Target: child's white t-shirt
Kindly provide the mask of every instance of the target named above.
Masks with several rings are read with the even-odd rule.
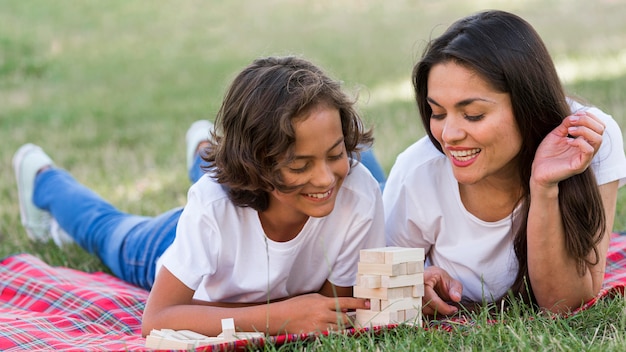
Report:
[[[347,287],[355,284],[360,249],[384,246],[384,216],[379,185],[363,165],[359,164],[352,168],[339,191],[334,209],[328,216],[320,218],[310,217],[299,234],[294,239],[287,242],[276,242],[266,238],[256,210],[248,207],[238,207],[230,201],[225,190],[208,175],[203,176],[188,192],[188,200],[179,221],[175,240],[158,261],[157,272],[161,264],[186,285],[196,291],[194,298],[215,302],[263,302],[318,291],[327,279],[335,285]]]
[[[518,268],[517,258],[513,250],[512,217],[508,216],[496,222],[484,222],[467,211],[461,200],[458,185],[447,157],[435,148],[427,135],[412,145],[399,155],[391,171],[384,190],[383,199],[385,210],[387,246],[423,247],[428,255],[427,265],[435,265],[442,268],[463,284],[463,298],[475,302],[490,301],[502,297],[514,282]],[[621,187],[626,180],[626,160],[620,128],[612,117],[595,108],[589,108],[591,112],[606,124],[603,142],[591,165],[599,185],[618,180]],[[571,101],[572,111],[580,109],[581,105]]]

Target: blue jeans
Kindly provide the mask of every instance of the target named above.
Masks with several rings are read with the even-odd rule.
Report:
[[[174,240],[177,223],[183,208],[173,209],[156,217],[144,217],[121,212],[94,192],[79,183],[64,169],[50,168],[36,175],[33,200],[36,206],[51,213],[61,227],[79,245],[92,254],[96,255],[111,270],[114,275],[130,283],[148,289],[154,284],[156,261]]]
[[[178,221],[183,207],[173,209],[155,217],[145,217],[122,212],[73,178],[67,171],[56,168],[50,168],[36,175],[33,200],[36,206],[51,213],[61,227],[74,241],[88,252],[97,256],[117,277],[130,283],[150,290],[154,282],[157,260],[174,240]],[[189,171],[190,180],[195,183],[204,173],[200,167],[202,160],[197,155],[193,166]],[[363,163],[376,169],[377,161],[371,154],[368,158],[362,158]]]

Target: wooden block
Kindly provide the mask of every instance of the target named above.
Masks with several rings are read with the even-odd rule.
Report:
[[[370,310],[375,311],[381,311],[381,299],[371,298],[370,299]]]
[[[355,325],[358,327],[365,327],[385,325],[396,323],[398,323],[398,317],[396,312],[391,312],[387,311],[379,312],[369,310],[361,309],[357,309],[356,314]]]
[[[235,332],[234,319],[232,318],[226,318],[228,319],[223,319],[221,320],[222,328],[222,333],[217,337],[221,337],[228,341],[236,340]]]
[[[360,257],[359,261],[363,263],[374,263],[381,264],[385,263],[385,252],[387,247],[380,248],[360,249]]]
[[[242,339],[261,338],[265,335],[259,332],[235,332],[233,319],[222,319],[222,333],[216,337],[209,337],[190,330],[174,330],[170,329],[152,330],[150,334],[146,337],[146,347],[151,349],[160,350],[192,350],[200,347]]]
[[[257,338],[261,338],[265,337],[265,334],[261,332],[236,332],[232,334],[230,340],[224,338],[224,332],[223,332],[218,335],[218,338],[220,338],[224,341],[231,341],[248,339]]]
[[[177,336],[181,336],[184,338],[191,340],[208,340],[212,338],[190,330],[176,330],[175,333],[179,335]]]
[[[417,326],[422,326],[422,315],[421,308],[419,309],[409,309],[405,310],[405,323],[410,324]]]
[[[381,275],[361,274],[357,274],[357,276],[356,285],[359,286],[367,288],[376,288],[381,287]]]
[[[424,261],[417,261],[413,262],[407,262],[407,274],[423,273],[424,271]]]
[[[389,300],[398,299],[408,297],[413,297],[413,287],[410,286],[393,288],[387,288],[383,287],[379,288],[366,288],[358,286],[353,286],[353,296],[360,298],[378,299]]]
[[[166,338],[159,337],[148,335],[146,339],[145,347],[156,350],[188,350],[195,349],[195,343],[188,341],[183,341],[174,339],[170,340]]]
[[[150,334],[146,337],[146,347],[153,349],[178,349],[187,350],[216,343],[224,342],[224,339],[215,337],[210,337],[188,330],[181,330],[177,331],[169,329],[163,329],[161,330],[152,330]]]
[[[417,274],[404,275],[392,276],[380,275],[380,287],[392,287],[413,286],[419,284],[423,284],[424,278],[422,273],[415,273]]]
[[[395,264],[405,262],[409,262],[424,261],[425,256],[423,248],[394,247],[386,247],[385,256],[385,264]]]
[[[401,262],[403,263],[398,263],[397,273],[395,276],[400,276],[409,274],[408,273],[408,267],[406,262]]]
[[[412,289],[412,297],[423,297],[424,295],[424,288],[425,290],[424,284],[420,284],[418,285],[414,285]]]
[[[374,263],[366,263],[358,262],[358,274],[377,275],[395,276],[400,275],[407,272],[407,267],[406,263],[389,264],[383,263],[384,264]]]
[[[392,311],[403,311],[409,309],[419,309],[421,312],[422,304],[422,297],[416,298],[410,297],[408,298],[397,299],[389,300],[381,300],[380,306],[380,310],[383,311],[387,310]]]
[[[360,262],[367,263],[375,263],[380,264],[384,263],[391,264],[395,264],[403,262],[413,262],[424,261],[425,256],[423,248],[397,247],[379,247],[381,248],[360,249]]]

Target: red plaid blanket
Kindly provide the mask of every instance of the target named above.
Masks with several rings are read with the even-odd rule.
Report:
[[[112,276],[102,273],[87,273],[63,267],[52,267],[30,254],[19,254],[3,259],[0,264],[0,351],[45,350],[87,350],[132,351],[145,350],[145,339],[141,337],[141,315],[148,295],[147,291],[130,285]],[[610,294],[623,293],[626,285],[626,236],[613,235],[609,253],[604,288],[597,297],[586,304],[582,309],[589,308],[600,298]],[[312,339],[315,335],[285,335],[250,341],[246,343],[261,345],[266,342],[278,345],[291,341]],[[247,346],[245,341],[204,348],[220,350],[241,348]],[[345,332],[350,335],[357,335],[367,330],[351,330]]]

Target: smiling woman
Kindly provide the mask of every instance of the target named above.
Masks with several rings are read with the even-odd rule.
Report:
[[[413,80],[417,103],[427,135],[401,154],[392,169],[384,193],[387,243],[393,245],[426,248],[428,261],[425,276],[425,314],[453,314],[459,302],[491,303],[505,299],[508,293],[553,312],[568,312],[596,296],[601,288],[605,270],[606,255],[615,212],[617,188],[626,182],[626,165],[620,129],[613,119],[598,109],[567,99],[547,49],[534,29],[521,17],[502,11],[485,11],[458,20],[439,37],[430,42],[413,71]]]

